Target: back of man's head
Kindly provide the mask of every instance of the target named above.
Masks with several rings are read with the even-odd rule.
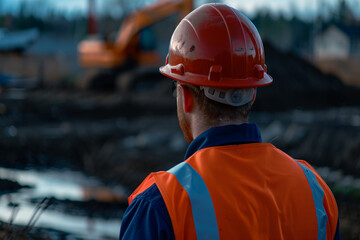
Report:
[[[224,4],[204,4],[187,15],[178,25],[172,36],[166,63],[160,70],[161,73],[177,81],[190,90],[204,115],[207,120],[215,121],[224,120],[247,119],[252,104],[255,98],[257,87],[265,86],[272,83],[272,79],[266,72],[263,45],[259,34],[256,28],[248,18],[239,11]]]
[[[237,121],[246,122],[252,106],[253,102],[255,99],[256,92],[255,88],[230,89],[218,88],[206,88],[194,85],[186,84],[182,83],[182,85],[189,89],[193,96],[203,116],[204,121],[211,125],[216,125],[222,122],[228,122]],[[215,98],[220,98],[221,101],[226,99],[222,96],[230,95],[234,91],[239,91],[239,93],[233,93],[234,94],[240,95],[240,99],[241,98],[251,97],[249,101],[245,100],[246,101],[239,105],[233,105],[222,102]],[[215,97],[208,97],[209,94]]]

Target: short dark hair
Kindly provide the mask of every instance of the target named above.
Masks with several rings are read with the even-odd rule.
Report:
[[[206,97],[204,91],[200,89],[200,86],[192,85],[184,83],[179,83],[186,87],[192,93],[200,108],[204,115],[204,119],[210,123],[216,123],[221,120],[230,120],[232,121],[241,119],[242,120],[247,120],[252,106],[252,101],[244,105],[237,107],[217,102],[210,99]]]

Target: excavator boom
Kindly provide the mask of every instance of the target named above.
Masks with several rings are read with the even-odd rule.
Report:
[[[120,67],[127,58],[132,57],[136,59],[136,55],[144,55],[148,54],[140,51],[138,49],[134,50],[138,44],[138,36],[140,31],[170,16],[175,13],[180,13],[180,19],[181,18],[192,10],[192,0],[161,0],[139,10],[129,15],[123,22],[119,31],[116,39],[113,43],[95,39],[85,40],[80,43],[78,47],[79,61],[81,66],[86,67],[113,68]],[[154,65],[159,64],[159,58],[155,57],[141,58],[137,59],[139,65],[141,65],[141,59],[145,59]],[[152,56],[158,54],[151,51],[148,55],[152,54]]]

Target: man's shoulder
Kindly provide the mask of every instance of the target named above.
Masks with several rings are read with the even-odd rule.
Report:
[[[157,185],[154,182],[152,185],[142,192],[137,195],[133,200],[129,207],[130,208],[137,209],[137,211],[150,211],[156,214],[158,214],[168,221],[170,218],[167,210],[166,205]]]
[[[145,191],[150,187],[155,184],[155,181],[153,177],[153,173],[152,173],[148,175],[143,181],[128,198],[129,206],[135,198],[139,195],[143,193]]]
[[[137,195],[133,200],[134,201],[144,200],[147,201],[152,204],[156,205],[162,201],[163,203],[163,199],[159,190],[156,184],[154,182],[153,184],[142,192]]]
[[[155,183],[136,196],[124,214],[120,234],[120,239],[174,239],[174,235],[171,220],[164,201],[156,184]]]

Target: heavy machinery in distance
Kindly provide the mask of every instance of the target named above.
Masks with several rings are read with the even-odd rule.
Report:
[[[81,67],[88,71],[92,71],[92,76],[87,78],[82,85],[87,88],[95,90],[101,90],[105,89],[110,90],[117,88],[121,90],[127,90],[138,81],[148,81],[148,85],[162,77],[158,72],[158,67],[163,64],[164,59],[161,55],[160,49],[156,47],[157,43],[153,32],[150,27],[173,15],[178,15],[178,20],[182,19],[185,15],[192,11],[193,7],[192,0],[161,0],[136,11],[125,17],[118,32],[114,41],[107,39],[102,39],[93,34],[95,33],[93,9],[90,7],[89,16],[89,23],[90,35],[78,44],[78,60]],[[170,39],[166,39],[168,45]]]

